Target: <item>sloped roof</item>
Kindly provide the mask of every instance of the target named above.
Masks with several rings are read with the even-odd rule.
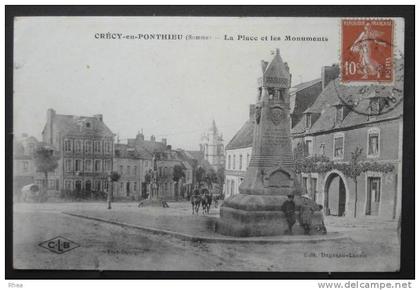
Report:
[[[166,150],[166,146],[164,143],[155,141],[143,140],[138,144],[140,145],[135,147],[139,149],[142,148],[146,150],[150,153],[160,152]]]
[[[273,59],[268,66],[263,74],[264,78],[272,78],[285,79],[289,80],[290,78],[289,72],[288,72],[284,63],[281,57],[278,48],[275,55]]]
[[[118,143],[114,145],[115,157],[118,158],[125,158],[140,159],[144,159],[151,160],[153,155],[145,149],[137,146],[137,147],[130,146],[127,144],[122,144]]]
[[[144,159],[151,160],[153,156],[153,154],[145,149],[140,147],[137,147],[135,148],[138,154],[139,158]]]
[[[247,120],[243,126],[241,128],[234,136],[231,141],[227,144],[226,149],[227,150],[231,150],[235,149],[251,147],[253,142],[253,138],[254,122],[251,120]]]
[[[98,135],[113,136],[112,132],[105,124],[105,123],[94,117],[67,115],[56,114],[53,118],[53,123],[56,129],[66,134],[73,135],[86,135],[84,134]]]
[[[294,93],[304,89],[312,86],[320,82],[321,82],[321,78],[320,78],[309,81],[300,83],[292,87],[289,91],[290,93]]]
[[[192,159],[194,159],[198,161],[202,159],[204,159],[204,153],[201,151],[185,151],[186,154],[190,155]]]
[[[114,147],[115,153],[115,157],[118,158],[122,158],[139,159],[139,156],[136,150],[132,147],[130,147],[126,144],[115,144]]]
[[[372,96],[382,96],[384,97],[392,95],[394,89],[402,93],[403,89],[403,82],[404,66],[402,60],[398,60],[395,65],[395,82],[394,86],[376,85],[365,85],[355,86],[341,85],[339,79],[332,80],[318,97],[312,106],[303,113],[315,113],[320,114],[318,119],[314,122],[309,130],[305,132],[305,119],[303,118],[292,130],[292,134],[315,133],[330,130],[336,128],[343,128],[370,122],[374,122],[402,115],[403,111],[403,106],[402,102],[396,105],[394,109],[382,114],[376,116],[375,120],[369,119],[367,115],[359,112],[368,112],[369,100]],[[349,109],[348,113],[340,123],[336,123],[335,119],[336,113],[336,104],[342,104]],[[354,108],[348,107],[343,100],[350,100],[355,104]]]
[[[192,156],[191,154],[190,154],[186,151],[182,149],[177,149],[175,150],[177,158],[177,159],[182,160],[184,162],[188,163],[190,167],[193,167],[195,164],[195,160]]]

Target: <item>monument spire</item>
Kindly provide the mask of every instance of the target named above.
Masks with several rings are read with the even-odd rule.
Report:
[[[277,48],[275,56],[265,70],[259,82],[259,95],[256,102],[255,124],[253,135],[253,145],[251,159],[243,181],[239,188],[239,194],[232,196],[225,201],[220,211],[220,220],[217,230],[223,234],[238,236],[282,235],[287,227],[286,220],[281,210],[281,206],[288,196],[298,193],[293,170],[293,163],[290,128],[289,101],[290,75],[288,66],[283,61]]]

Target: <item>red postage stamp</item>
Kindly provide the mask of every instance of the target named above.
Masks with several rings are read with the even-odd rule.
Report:
[[[341,80],[343,83],[362,82],[374,82],[389,83],[393,82],[394,73],[393,72],[393,34],[394,24],[392,19],[366,19],[360,18],[358,19],[343,19],[341,23]]]

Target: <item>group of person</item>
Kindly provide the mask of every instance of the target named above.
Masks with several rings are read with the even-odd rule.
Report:
[[[304,230],[304,235],[310,235],[311,227],[312,223],[313,213],[322,209],[322,205],[318,205],[313,201],[310,198],[307,194],[302,195],[301,203],[298,205],[295,203],[293,194],[289,194],[287,200],[283,204],[281,208],[285,215],[288,226],[288,229],[284,232],[287,234],[293,234],[293,227],[296,222],[296,211],[300,212],[299,213],[299,221]],[[326,228],[322,220],[321,231],[325,234],[326,232]]]

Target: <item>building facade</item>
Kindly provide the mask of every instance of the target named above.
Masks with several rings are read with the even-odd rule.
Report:
[[[35,183],[36,169],[33,159],[34,150],[35,150],[39,142],[35,137],[24,134],[21,136],[15,137],[13,141],[14,142],[13,147],[13,192],[14,200],[16,201],[20,200],[21,190],[23,186],[33,183]]]
[[[114,170],[120,174],[120,180],[114,184],[114,193],[117,198],[126,198],[138,200],[141,198],[147,198],[151,192],[150,183],[146,182],[146,176],[149,172],[154,170],[153,161],[153,157],[155,153],[163,151],[166,147],[166,139],[164,139],[160,142],[152,135],[149,140],[145,140],[144,135],[139,132],[135,138],[129,138],[126,145],[119,143],[115,145],[114,164]]]
[[[114,170],[120,173],[120,180],[114,184],[114,192],[116,197],[133,199],[148,198],[164,198],[168,200],[175,200],[184,198],[188,190],[191,190],[193,179],[193,169],[192,160],[186,152],[180,149],[173,150],[164,138],[160,141],[156,141],[156,138],[152,135],[149,140],[145,140],[143,133],[138,133],[135,138],[128,139],[126,144],[115,144]],[[174,169],[177,165],[181,167],[185,176],[176,182],[174,179]],[[152,177],[147,181],[147,175]]]
[[[115,144],[115,148],[113,166],[113,171],[119,172],[120,176],[119,181],[114,183],[114,197],[133,199],[139,200],[141,194],[141,176],[145,174],[141,165],[141,161],[140,156],[134,148],[130,147],[126,144]]]
[[[204,159],[216,170],[219,168],[224,166],[225,161],[223,140],[223,136],[218,130],[215,121],[213,120],[212,124],[208,131],[204,133],[201,139],[200,147],[200,151],[202,151],[204,155]]]
[[[251,157],[253,137],[255,105],[250,105],[249,119],[226,146],[225,175],[224,193],[226,197],[240,193],[239,192],[239,186],[243,180]]]
[[[304,117],[293,129],[293,148],[302,148],[304,157],[323,156],[336,163],[349,163],[356,148],[362,149],[359,161],[372,165],[375,170],[363,172],[357,178],[357,187],[352,179],[339,170],[332,170],[328,172],[309,172],[301,174],[301,183],[305,192],[311,195],[314,200],[323,205],[326,213],[331,215],[365,217],[374,216],[384,219],[394,219],[400,217],[401,205],[401,180],[403,109],[403,102],[399,103],[391,110],[387,110],[386,103],[388,96],[392,95],[393,90],[402,91],[403,85],[403,70],[401,62],[396,64],[396,81],[394,86],[373,86],[345,87],[340,85],[337,78],[328,84],[312,106],[304,112]],[[358,105],[353,109],[344,104],[341,97],[345,95],[352,97]],[[379,171],[380,165],[390,165],[395,169],[390,172]]]
[[[43,142],[51,145],[57,149],[60,157],[58,161],[59,165],[55,173],[49,175],[48,184],[56,184],[56,191],[63,190],[80,192],[84,191],[88,192],[97,191],[109,191],[109,186],[108,177],[113,168],[114,136],[110,129],[104,124],[102,115],[97,115],[90,117],[57,114],[52,108],[47,111],[47,121],[42,133]]]
[[[172,150],[169,145],[165,151],[156,153],[155,155],[157,175],[157,189],[158,197],[168,200],[179,200],[187,197],[188,193],[187,191],[192,189],[193,175],[193,166],[190,164],[181,150]],[[174,179],[175,166],[181,167],[185,176],[176,181]]]
[[[297,175],[304,191],[318,203],[323,205],[326,214],[339,216],[376,217],[383,219],[394,219],[399,217],[401,212],[402,168],[403,103],[398,103],[390,110],[386,110],[393,92],[403,90],[403,65],[400,60],[396,65],[395,86],[359,86],[345,87],[340,85],[338,78],[338,67],[334,65],[322,68],[322,78],[309,83],[313,90],[310,95],[310,101],[305,100],[304,105],[300,104],[304,97],[299,97],[299,91],[291,89],[291,96],[292,116],[292,145],[296,158],[303,158],[321,156],[335,163],[349,163],[356,148],[362,149],[359,162],[369,163],[379,168],[383,165],[390,165],[395,169],[390,172],[375,170],[363,172],[357,178],[357,189],[352,179],[339,170],[334,169],[328,172],[308,172]],[[226,174],[225,191],[227,195],[239,193],[238,189],[245,170],[239,170],[237,157],[251,152],[253,128],[253,107],[250,108],[250,118],[226,146]],[[352,109],[341,100],[343,95],[352,97],[357,107]],[[312,98],[319,90],[320,82],[322,89],[316,98]]]

